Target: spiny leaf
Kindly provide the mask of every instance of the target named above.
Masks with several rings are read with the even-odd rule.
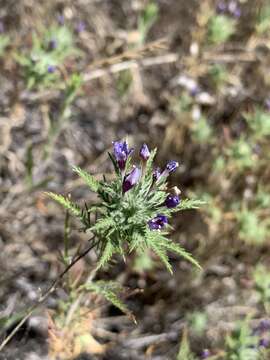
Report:
[[[176,209],[176,211],[181,210],[194,209],[198,209],[201,205],[205,205],[206,203],[206,202],[201,200],[195,199],[183,199],[180,204]]]
[[[158,244],[152,241],[151,246],[152,249],[161,260],[164,264],[170,273],[173,274],[173,272],[171,264],[169,262],[168,255],[167,257],[166,249]]]
[[[197,261],[193,258],[193,256],[178,244],[175,243],[168,239],[166,241],[162,242],[162,246],[166,248],[166,249],[175,253],[179,255],[185,259],[190,262],[198,268],[201,269],[201,267]]]
[[[115,282],[111,281],[97,281],[87,285],[87,289],[103,296],[106,300],[110,302],[116,307],[133,319],[134,322],[136,320],[124,302],[118,296],[121,291],[122,293],[124,289],[121,286],[121,285]]]
[[[66,197],[65,197],[61,195],[50,192],[48,192],[44,194],[46,194],[54,200],[60,204],[69,211],[70,211],[70,213],[77,217],[81,218],[82,214],[82,211],[79,206]]]
[[[110,241],[108,241],[98,261],[97,268],[98,269],[105,266],[109,261],[113,255],[116,251],[114,246],[113,245]]]
[[[87,172],[78,167],[74,166],[73,169],[73,171],[77,173],[85,182],[93,192],[97,192],[100,186],[100,183],[91,175]]]

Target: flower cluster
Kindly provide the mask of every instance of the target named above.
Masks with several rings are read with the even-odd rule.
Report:
[[[127,141],[122,142],[114,142],[114,156],[119,168],[123,175],[123,180],[122,187],[123,193],[125,193],[134,187],[140,180],[142,173],[141,169],[133,165],[131,171],[125,174],[126,165],[130,155],[132,154],[134,150],[133,148],[129,149]],[[153,184],[162,178],[166,179],[170,173],[174,172],[179,165],[177,161],[171,161],[168,162],[163,172],[158,168],[154,169],[152,174]],[[168,222],[168,218],[163,214],[157,214],[157,216],[152,219],[148,221],[148,225],[151,230],[159,230],[163,229]],[[177,207],[180,203],[180,199],[178,194],[168,194],[164,203],[165,206],[170,209]],[[147,144],[143,144],[140,149],[139,154],[143,162],[146,162],[149,158],[151,154]]]
[[[167,163],[163,170],[155,167],[153,163],[157,150],[150,151],[147,145],[143,144],[139,151],[140,165],[132,164],[134,149],[129,147],[127,141],[114,141],[113,146],[113,154],[108,153],[115,169],[115,178],[108,182],[105,177],[103,181],[97,181],[92,175],[77,167],[73,169],[85,182],[93,192],[97,194],[98,202],[93,205],[87,204],[82,208],[64,196],[50,193],[49,195],[82,221],[84,230],[93,234],[98,244],[97,249],[99,257],[98,267],[104,266],[110,260],[113,255],[117,253],[123,256],[132,251],[143,252],[147,249],[152,250],[163,262],[169,271],[173,272],[167,253],[172,251],[199,267],[197,261],[182,247],[168,238],[169,220],[173,213],[187,209],[196,208],[202,203],[198,200],[180,200],[180,190],[176,187],[170,188],[167,182],[169,175],[176,170],[179,165],[177,161],[172,160]],[[92,218],[91,213],[97,214]]]

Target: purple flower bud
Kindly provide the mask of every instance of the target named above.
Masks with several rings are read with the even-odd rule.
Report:
[[[120,170],[124,170],[125,169],[125,165],[129,155],[133,152],[133,149],[128,149],[128,145],[126,141],[122,142],[113,142],[114,148],[114,155],[120,169]]]
[[[259,343],[259,347],[262,347],[267,348],[269,345],[269,339],[263,338],[261,339],[260,339]]]
[[[56,69],[55,66],[51,65],[49,65],[47,69],[48,73],[54,73]]]
[[[175,195],[169,194],[166,199],[165,201],[165,205],[169,208],[174,208],[179,205],[180,201],[179,196]]]
[[[173,161],[168,161],[170,162],[166,165],[166,169],[169,173],[174,172],[179,165],[180,164],[176,161],[172,160]]]
[[[155,217],[156,218],[151,219],[148,223],[149,228],[152,230],[159,230],[163,229],[166,224],[168,223],[168,219],[165,215],[159,214]]]
[[[123,193],[125,193],[132,188],[137,184],[140,178],[141,172],[141,170],[135,166],[134,166],[131,172],[127,175],[124,178],[122,188],[123,186]]]
[[[148,146],[145,144],[143,144],[140,150],[140,154],[139,152],[141,158],[146,161],[146,159],[147,161],[150,155],[150,152]]]
[[[231,15],[235,17],[240,17],[241,15],[241,10],[238,5],[237,1],[233,0],[229,2],[228,6],[228,10]]]
[[[159,167],[155,168],[157,169],[154,169],[153,174],[153,180],[156,181],[158,180],[161,175],[161,171]]]
[[[84,22],[82,21],[80,21],[77,25],[76,23],[75,30],[77,33],[81,33],[81,32],[85,31],[85,29],[86,27]]]

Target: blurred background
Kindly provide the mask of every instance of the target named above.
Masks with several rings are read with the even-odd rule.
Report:
[[[270,330],[270,269],[269,258],[270,224],[270,165],[270,5],[268,0],[188,0],[129,0],[57,0],[53,1],[15,0],[1,1],[0,6],[0,307],[0,335],[2,339],[15,327],[26,308],[34,302],[60,271],[59,254],[63,249],[65,214],[60,207],[44,196],[45,191],[69,194],[80,203],[91,202],[91,194],[72,172],[71,165],[77,165],[101,178],[102,174],[111,174],[112,169],[107,156],[113,141],[128,138],[130,144],[138,148],[145,141],[151,149],[158,147],[157,163],[162,167],[168,159],[178,160],[181,166],[171,181],[179,186],[183,197],[204,199],[207,203],[199,210],[186,211],[175,216],[172,237],[194,255],[204,269],[200,273],[184,261],[172,255],[174,275],[170,275],[151,253],[129,258],[125,265],[121,259],[99,274],[99,278],[116,280],[129,289],[124,300],[137,318],[137,326],[113,306],[96,298],[94,308],[88,305],[88,316],[79,315],[67,326],[65,314],[70,302],[70,295],[65,285],[57,290],[40,310],[31,317],[0,355],[0,359],[44,360],[49,359],[153,359],[160,360],[229,359],[244,360],[269,359]],[[76,222],[71,220],[71,244],[74,251],[87,240]],[[94,260],[94,253],[79,264],[71,275],[74,279],[88,270]]]

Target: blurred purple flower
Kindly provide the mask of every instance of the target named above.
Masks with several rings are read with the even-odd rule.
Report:
[[[56,69],[56,67],[52,65],[49,65],[47,69],[48,73],[54,73]]]
[[[55,50],[57,46],[57,40],[53,38],[51,39],[50,40],[48,44],[49,51],[50,50]]]
[[[4,33],[5,29],[4,24],[1,20],[0,22],[0,33]]]
[[[179,205],[180,201],[180,200],[179,196],[175,195],[169,194],[166,199],[165,201],[165,205],[169,208],[174,208]]]
[[[156,181],[158,180],[161,175],[161,170],[158,166],[153,172],[153,180]]]
[[[60,25],[64,25],[65,19],[64,15],[62,14],[58,14],[57,16],[57,20]]]
[[[120,170],[124,170],[125,169],[125,165],[129,155],[133,152],[134,149],[128,149],[128,145],[126,141],[122,142],[113,142],[114,150],[114,155],[120,169]]]
[[[86,26],[84,22],[82,21],[80,21],[80,22],[76,24],[75,29],[75,30],[77,33],[81,33],[81,32],[85,31]]]
[[[227,5],[225,1],[222,0],[218,2],[217,7],[217,12],[222,13],[226,11],[227,9]]]
[[[206,359],[211,356],[211,354],[209,350],[208,349],[204,349],[202,352],[201,357],[201,359]]]
[[[270,330],[270,319],[264,319],[260,321],[258,328],[261,331],[265,331]]]
[[[269,339],[263,338],[261,339],[260,339],[259,343],[259,347],[263,347],[265,348],[269,347],[270,341],[269,343]]]
[[[146,159],[147,161],[150,155],[150,152],[148,146],[144,143],[141,148],[139,153],[141,158],[146,161]]]
[[[269,110],[270,112],[270,97],[265,100],[265,105],[268,111]]]
[[[124,178],[122,188],[123,186],[123,193],[125,193],[132,188],[137,184],[140,178],[141,172],[141,170],[135,166],[134,166],[131,172],[127,175]]]
[[[159,230],[163,229],[166,224],[168,223],[168,219],[165,215],[159,214],[157,216],[148,222],[149,228],[152,230]]]
[[[241,15],[241,10],[237,2],[238,1],[233,0],[229,2],[228,6],[228,10],[231,15],[235,17],[240,17]]]

